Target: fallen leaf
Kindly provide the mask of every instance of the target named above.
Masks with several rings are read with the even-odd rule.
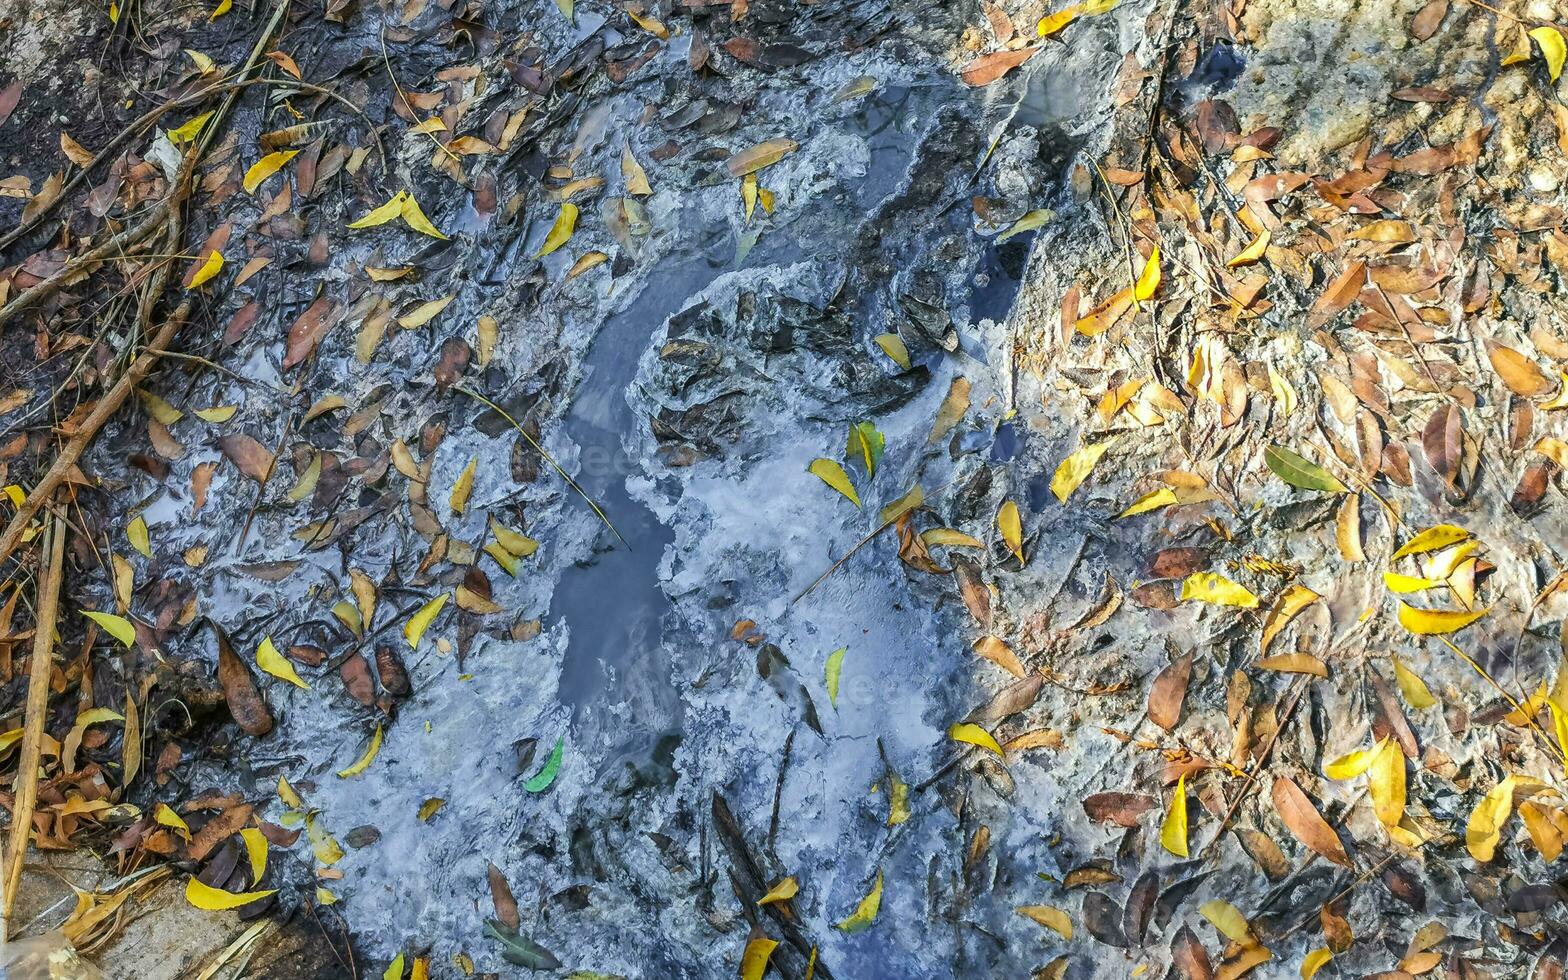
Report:
[[[1082,447],[1067,456],[1058,466],[1051,480],[1050,487],[1059,502],[1064,503],[1089,475],[1095,465],[1107,449],[1113,444],[1111,440]]]
[[[792,898],[797,894],[799,889],[798,882],[795,876],[791,875],[783,879],[774,886],[758,900],[757,905],[763,905],[776,902],[782,902]]]
[[[1333,492],[1343,492],[1347,489],[1339,480],[1322,467],[1290,450],[1278,445],[1271,445],[1264,451],[1264,461],[1268,468],[1288,484],[1297,488]]]
[[[991,635],[986,635],[975,641],[973,648],[977,654],[991,661],[1016,677],[1021,678],[1027,676],[1027,670],[1012,649],[1003,640]]]
[[[1546,63],[1551,81],[1556,82],[1568,57],[1568,44],[1565,44],[1564,37],[1556,27],[1543,26],[1531,29],[1528,33],[1541,49],[1543,58]]]
[[[1183,773],[1178,779],[1174,794],[1162,824],[1160,840],[1163,847],[1169,852],[1181,858],[1189,857],[1188,840],[1188,824],[1185,780],[1187,775]]]
[[[1017,504],[1009,498],[1002,505],[997,516],[998,528],[1005,544],[1022,565],[1025,560],[1023,552],[1021,520]]]
[[[422,636],[440,612],[448,598],[448,594],[443,593],[425,603],[410,619],[404,628],[403,633],[410,649],[417,649]]]
[[[1248,608],[1258,608],[1259,602],[1258,597],[1243,586],[1217,573],[1209,572],[1196,572],[1184,579],[1180,595],[1181,601],[1194,600],[1212,604]]]
[[[278,172],[291,160],[299,154],[299,150],[291,149],[277,151],[264,155],[246,171],[242,183],[243,190],[247,193],[254,194],[258,187],[270,177]]]
[[[1173,730],[1179,722],[1190,680],[1193,664],[1193,656],[1191,652],[1175,659],[1162,670],[1151,686],[1148,701],[1147,714],[1151,722],[1168,732]]]
[[[1321,815],[1306,793],[1290,778],[1282,775],[1275,778],[1272,795],[1275,808],[1287,828],[1302,844],[1335,864],[1350,868],[1352,864],[1338,836]]]
[[[861,506],[860,500],[852,483],[841,465],[830,459],[818,458],[809,465],[808,470],[829,486],[851,501],[857,508]]]
[[[545,763],[537,773],[524,782],[523,787],[526,791],[533,793],[543,792],[552,785],[561,768],[564,757],[564,737],[558,737],[550,755]]]
[[[117,615],[89,610],[83,610],[82,614],[96,623],[125,647],[129,648],[134,644],[136,636],[135,627],[129,620]]]
[[[197,270],[186,288],[191,291],[198,288],[215,277],[222,271],[225,259],[221,252],[213,250]]]
[[[927,440],[928,445],[935,444],[945,437],[963,418],[969,408],[971,385],[967,378],[959,376],[952,379],[947,393],[934,421],[932,430]]]
[[[1015,909],[1016,913],[1024,916],[1039,924],[1056,932],[1065,940],[1070,940],[1073,935],[1072,921],[1065,911],[1051,906],[1040,906],[1022,906]]]
[[[961,77],[964,83],[973,87],[985,86],[1001,78],[1013,69],[1026,62],[1042,49],[1038,45],[1010,50],[1001,50],[983,55],[968,63],[961,71]]]
[[[269,636],[264,636],[258,646],[256,654],[257,666],[269,674],[303,689],[309,690],[309,685],[301,679],[291,662],[278,651]]]
[[[1259,653],[1260,657],[1266,656],[1269,648],[1273,641],[1295,616],[1323,596],[1302,585],[1293,583],[1283,591],[1272,606],[1264,621]]]
[[[762,980],[764,974],[767,969],[769,960],[779,942],[766,938],[754,938],[747,942],[741,962],[741,980]]]
[[[783,137],[768,140],[732,155],[726,160],[726,168],[732,177],[740,178],[778,162],[785,156],[798,149],[799,145],[795,140]]]
[[[983,748],[1000,756],[1004,755],[1001,746],[991,734],[979,725],[972,723],[956,723],[949,728],[948,734],[951,739]]]
[[[906,371],[911,369],[911,362],[907,346],[897,334],[885,333],[877,335],[874,339],[883,352],[901,368]],[[1565,390],[1568,390],[1568,383],[1565,383]]]
[[[460,474],[454,484],[450,494],[449,502],[451,510],[457,514],[464,514],[472,491],[477,463],[477,456],[471,458]]]
[[[1159,246],[1155,245],[1146,261],[1134,286],[1134,298],[1140,302],[1146,301],[1152,298],[1158,290],[1162,280],[1161,256]]]
[[[379,752],[382,744],[383,734],[382,726],[378,724],[375,729],[364,751],[359,759],[345,769],[340,770],[336,773],[339,778],[348,778],[355,777],[364,773],[375,759]]]
[[[1399,601],[1398,622],[1410,632],[1417,635],[1441,635],[1458,631],[1479,620],[1489,612],[1489,608],[1468,611],[1452,610],[1433,610],[1419,609]]]
[[[1442,524],[1423,530],[1398,549],[1391,557],[1396,560],[1406,556],[1444,549],[1469,538],[1471,534],[1463,528],[1452,525]]]
[[[843,662],[847,652],[847,647],[841,647],[829,654],[826,660],[824,671],[826,688],[829,694],[830,702],[835,708],[839,691]]]
[[[220,911],[238,908],[268,897],[276,893],[277,889],[267,889],[253,892],[233,893],[209,886],[192,877],[188,880],[185,893],[188,902],[196,908],[209,911]]]
[[[539,251],[535,255],[536,259],[554,252],[567,242],[574,232],[579,213],[578,207],[570,202],[562,204],[557,216]]]
[[[843,932],[851,934],[859,932],[870,926],[877,916],[881,903],[883,891],[883,875],[880,870],[871,891],[859,902],[855,911],[836,925]]]
[[[1436,705],[1437,701],[1421,678],[1402,662],[1396,655],[1393,659],[1396,681],[1406,702],[1413,708],[1420,710]]]

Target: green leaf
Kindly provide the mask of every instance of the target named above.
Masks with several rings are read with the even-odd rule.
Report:
[[[117,615],[84,609],[83,615],[91,619],[127,648],[135,643],[135,632],[134,625],[128,620]]]
[[[863,421],[850,426],[847,453],[848,458],[862,463],[868,476],[874,476],[877,466],[882,458],[885,446],[885,439],[872,421]]]
[[[519,934],[516,930],[497,920],[486,920],[484,935],[500,942],[503,946],[502,957],[509,963],[533,970],[554,970],[560,968],[561,963],[551,952]]]
[[[839,492],[859,508],[860,501],[852,483],[841,465],[834,461],[824,458],[818,458],[810,464],[809,471],[818,477],[829,486]]]
[[[836,704],[840,685],[840,680],[844,658],[847,653],[847,647],[841,647],[830,654],[827,659],[825,667],[825,681],[832,705],[836,708]]]
[[[548,760],[540,770],[523,784],[526,791],[534,793],[543,792],[553,783],[562,765],[564,748],[564,739],[559,736]]]
[[[1264,460],[1268,468],[1288,484],[1297,488],[1338,493],[1347,489],[1338,479],[1322,467],[1292,451],[1278,445],[1271,445],[1265,450]]]

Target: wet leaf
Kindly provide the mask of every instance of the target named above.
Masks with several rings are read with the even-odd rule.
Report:
[[[400,951],[383,972],[382,980],[403,980],[405,968],[405,955]]]
[[[82,614],[96,623],[127,649],[135,643],[136,634],[134,625],[127,619],[120,616],[107,613],[83,609]]]
[[[1051,906],[1035,905],[1036,906],[1022,906],[1015,909],[1016,913],[1024,916],[1039,924],[1056,932],[1065,940],[1073,939],[1073,923],[1065,911]]]
[[[1167,486],[1141,495],[1137,500],[1117,516],[1123,518],[1134,516],[1176,504],[1181,501],[1174,490]]]
[[[1473,809],[1467,821],[1465,832],[1466,847],[1472,857],[1482,863],[1490,862],[1500,841],[1502,829],[1512,811],[1516,776],[1510,775],[1493,787]]]
[[[1054,36],[1078,18],[1081,12],[1080,6],[1076,4],[1048,14],[1037,22],[1037,37],[1044,38]]]
[[[1107,449],[1113,444],[1111,440],[1085,446],[1068,455],[1058,466],[1052,478],[1050,488],[1060,503],[1064,503],[1089,475],[1098,461]]]
[[[765,938],[755,938],[748,941],[744,951],[741,963],[741,980],[762,980],[764,974],[767,969],[769,960],[774,950],[778,945],[777,941]]]
[[[1269,469],[1287,483],[1297,488],[1339,493],[1346,490],[1345,486],[1325,469],[1290,450],[1278,445],[1271,445],[1265,450],[1264,460]]]
[[[210,110],[196,116],[179,126],[167,132],[169,139],[176,144],[189,142],[195,139],[201,132],[214,113]]]
[[[808,470],[829,486],[847,498],[858,508],[861,504],[854,487],[843,467],[835,461],[825,458],[818,458],[811,463]]]
[[[880,870],[871,891],[861,900],[852,914],[837,924],[838,928],[848,934],[853,934],[868,928],[876,918],[880,909],[883,892],[883,875]]]
[[[572,236],[580,212],[576,205],[568,202],[562,204],[557,216],[539,251],[535,255],[536,259],[552,253],[565,244]]]
[[[378,723],[362,755],[352,764],[336,773],[339,778],[349,778],[358,776],[366,771],[375,759],[381,748],[383,737],[383,728]]]
[[[425,603],[410,619],[403,629],[403,636],[411,649],[417,649],[421,638],[442,609],[449,596],[443,593]]]
[[[230,405],[228,406],[216,406],[208,408],[193,410],[193,414],[202,420],[211,424],[219,424],[229,421],[238,410],[238,406]]]
[[[632,153],[629,143],[624,143],[620,164],[624,181],[627,195],[646,196],[653,194],[645,171]]]
[[[1350,868],[1352,864],[1338,836],[1306,794],[1295,782],[1286,776],[1279,776],[1274,780],[1272,795],[1275,808],[1287,828],[1305,846],[1333,863]]]
[[[1291,673],[1306,674],[1319,677],[1327,677],[1329,673],[1327,666],[1323,661],[1310,654],[1287,654],[1260,658],[1255,665],[1260,669]]]
[[[787,138],[774,138],[731,155],[725,163],[731,177],[739,178],[774,164],[799,148],[799,144],[794,140]]]
[[[1002,505],[997,516],[997,525],[1005,544],[1022,565],[1024,561],[1021,520],[1017,504],[1009,498]]]
[[[232,893],[207,885],[193,877],[188,880],[185,893],[188,902],[196,908],[209,911],[220,911],[238,908],[275,894],[278,889],[268,889],[250,892]]]
[[[1422,440],[1423,450],[1431,466],[1451,487],[1457,483],[1463,451],[1463,439],[1462,418],[1458,407],[1450,403],[1443,403],[1432,415],[1423,429]]]
[[[517,930],[497,920],[486,920],[484,935],[502,943],[502,958],[509,963],[538,971],[557,970],[561,965],[560,961],[548,950],[519,934]],[[557,0],[569,9],[571,0]]]
[[[972,723],[958,723],[951,726],[948,731],[949,737],[955,741],[977,746],[992,752],[1000,757],[1004,755],[1001,746],[991,734],[979,725]]]
[[[265,636],[257,647],[256,658],[258,667],[269,674],[303,689],[309,690],[309,685],[301,679],[291,662],[277,650],[270,636]]]
[[[1179,857],[1185,858],[1189,857],[1188,840],[1188,826],[1185,772],[1178,779],[1174,794],[1161,826],[1161,844],[1169,852]]]
[[[1041,228],[1055,216],[1055,212],[1048,209],[1037,209],[1027,212],[999,235],[995,239],[996,244],[1000,244],[1017,235]]]
[[[421,303],[408,313],[398,318],[397,322],[399,326],[405,329],[414,329],[425,326],[452,302],[456,293]]]
[[[1196,572],[1184,579],[1179,597],[1183,601],[1193,600],[1211,604],[1247,608],[1258,608],[1259,602],[1258,597],[1245,587],[1217,573],[1211,572]]]
[[[1368,770],[1369,778],[1368,788],[1373,802],[1374,811],[1385,827],[1396,827],[1402,818],[1406,800],[1406,762],[1404,754],[1396,742],[1391,739],[1383,742],[1380,749],[1374,753]]]
[[[264,155],[246,171],[242,183],[243,190],[247,193],[254,194],[258,187],[270,177],[280,171],[282,167],[299,154],[299,150],[291,149],[278,151]]]
[[[837,699],[839,692],[842,669],[844,658],[847,653],[847,647],[841,647],[829,654],[825,666],[825,683],[832,706],[836,708]]]
[[[780,881],[758,900],[757,905],[763,905],[775,902],[783,902],[792,898],[798,893],[799,887],[796,877],[792,875],[785,878]]]
[[[259,484],[265,484],[269,478],[275,461],[272,452],[251,436],[243,434],[232,434],[219,437],[219,446],[224,455],[239,468],[242,474]]]
[[[559,736],[549,757],[539,771],[523,783],[523,788],[527,791],[533,793],[539,793],[544,791],[552,785],[562,765],[564,754],[564,738]]]
[[[241,829],[240,835],[244,844],[251,873],[251,879],[253,883],[259,882],[265,874],[268,859],[269,843],[260,830],[254,827]]]
[[[1257,235],[1250,244],[1234,257],[1227,261],[1226,268],[1234,268],[1251,264],[1261,260],[1264,256],[1270,241],[1270,232],[1266,229]],[[1289,408],[1283,410],[1288,414]]]
[[[1417,635],[1441,635],[1458,631],[1477,621],[1489,613],[1489,608],[1468,611],[1452,610],[1434,610],[1418,609],[1399,601],[1398,622],[1408,631]]]

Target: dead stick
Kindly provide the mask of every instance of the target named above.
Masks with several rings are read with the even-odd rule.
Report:
[[[23,735],[6,869],[2,917],[9,924],[21,878],[37,799],[39,766],[46,715],[63,566],[65,525],[56,514],[50,523],[45,542],[49,559],[39,578],[34,639],[26,703]]]

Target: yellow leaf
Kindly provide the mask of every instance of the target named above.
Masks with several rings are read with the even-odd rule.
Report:
[[[277,794],[286,807],[296,810],[304,810],[304,803],[297,793],[284,777],[280,776],[278,781]]]
[[[1065,503],[1068,498],[1088,476],[1099,459],[1112,444],[1110,440],[1082,447],[1069,455],[1058,466],[1051,481],[1050,487],[1059,502]]]
[[[1547,410],[1568,408],[1568,372],[1560,372],[1561,381],[1559,392],[1548,401],[1541,404],[1540,408]]]
[[[751,221],[757,200],[758,185],[755,171],[742,177],[740,191],[743,203],[744,217],[747,224]]]
[[[569,203],[563,203],[557,216],[540,249],[534,257],[539,258],[554,252],[567,242],[573,234],[579,211],[576,205]]]
[[[154,807],[153,816],[155,822],[163,826],[176,830],[183,836],[185,840],[189,841],[191,836],[188,824],[166,804],[160,802]]]
[[[518,558],[530,556],[537,550],[539,542],[526,535],[513,530],[500,524],[492,517],[490,521],[490,528],[496,540],[508,554]]]
[[[762,980],[772,953],[778,945],[777,941],[766,938],[756,938],[748,941],[744,951],[741,966],[741,980]]]
[[[1397,683],[1405,700],[1412,707],[1419,710],[1434,706],[1437,702],[1422,679],[1405,665],[1399,657],[1395,656],[1393,662]]]
[[[607,253],[596,250],[590,250],[582,255],[572,266],[565,277],[568,281],[606,262],[609,257]]]
[[[112,24],[118,24],[119,16],[119,7],[117,3],[111,0],[108,7],[108,15]]]
[[[1389,572],[1384,572],[1383,577],[1385,587],[1395,593],[1406,594],[1428,590],[1444,584],[1439,580],[1430,579]]]
[[[1467,850],[1475,860],[1483,863],[1491,861],[1501,837],[1501,830],[1512,810],[1515,776],[1508,776],[1491,790],[1475,807],[1467,821],[1465,833]]]
[[[290,661],[278,651],[269,636],[264,636],[257,649],[256,658],[258,667],[269,674],[303,689],[309,690],[309,685],[301,679]]]
[[[135,629],[133,624],[128,620],[120,616],[96,611],[84,610],[82,614],[97,623],[107,632],[127,648],[133,645],[135,641]]]
[[[219,250],[213,250],[209,255],[193,277],[187,289],[193,291],[212,279],[220,273],[224,265],[225,258]]]
[[[382,225],[401,216],[404,199],[408,196],[406,191],[400,191],[384,204],[374,209],[355,221],[349,223],[347,227],[351,229],[358,229]]]
[[[1059,32],[1075,20],[1081,12],[1079,5],[1073,5],[1045,16],[1037,23],[1037,37],[1044,38],[1052,36]]]
[[[879,911],[883,892],[883,873],[879,871],[875,882],[871,890],[859,903],[854,913],[840,922],[837,927],[847,933],[855,933],[865,929],[874,921]]]
[[[252,882],[259,882],[265,873],[268,857],[268,841],[258,828],[244,828],[240,832],[246,850],[251,872]]]
[[[382,980],[403,980],[405,965],[405,955],[400,951],[384,972]]]
[[[233,0],[220,0],[220,1],[209,18],[209,22],[212,22],[231,11],[233,3]]]
[[[452,293],[440,298],[422,303],[397,321],[400,327],[407,329],[413,329],[421,327],[428,323],[448,305],[452,302],[456,294]]]
[[[472,489],[477,463],[477,456],[471,458],[457,479],[451,491],[449,503],[453,512],[457,514],[464,514]]]
[[[984,549],[984,543],[972,536],[951,528],[931,528],[921,533],[921,540],[928,547],[965,547],[979,549]]]
[[[874,339],[883,352],[901,368],[908,371],[911,367],[911,362],[907,346],[897,334],[885,333],[877,335]]]
[[[1245,945],[1249,945],[1255,942],[1245,916],[1232,904],[1224,900],[1216,899],[1203,904],[1199,909],[1200,913],[1224,935],[1232,941]]]
[[[417,648],[422,636],[441,610],[448,598],[448,594],[444,593],[427,602],[410,619],[403,631],[406,640],[411,649]]]
[[[137,395],[150,415],[161,424],[165,426],[171,426],[180,420],[184,416],[182,412],[160,397],[150,392],[137,388]]]
[[[189,903],[196,908],[211,911],[219,911],[237,908],[276,893],[276,889],[268,889],[254,892],[232,893],[209,886],[192,877],[187,884],[185,895]]]
[[[950,738],[956,741],[973,745],[989,750],[999,756],[1004,756],[1001,746],[991,734],[979,725],[972,723],[958,723],[951,726],[948,732]]]
[[[1568,55],[1568,47],[1565,43],[1563,36],[1555,27],[1545,26],[1532,29],[1528,33],[1538,44],[1548,68],[1550,78],[1554,83],[1558,80]]]
[[[1385,739],[1380,750],[1374,755],[1369,768],[1369,791],[1372,798],[1374,810],[1380,821],[1387,827],[1398,826],[1403,815],[1406,799],[1406,762],[1405,757],[1397,742],[1391,739]]]
[[[1070,940],[1073,935],[1073,925],[1067,913],[1061,909],[1049,906],[1023,906],[1015,909],[1016,913],[1023,915],[1037,923],[1055,931],[1065,940]]]
[[[1134,298],[1140,302],[1151,299],[1157,291],[1162,281],[1161,259],[1159,247],[1155,245],[1140,274],[1134,288]]]
[[[1180,502],[1178,497],[1173,489],[1167,486],[1144,494],[1137,499],[1128,508],[1118,515],[1119,519],[1141,514],[1176,504]]]
[[[1292,584],[1283,591],[1266,616],[1260,642],[1260,656],[1266,655],[1269,648],[1273,641],[1289,622],[1305,608],[1322,597],[1319,593],[1299,584]]]
[[[1412,607],[1400,600],[1398,615],[1399,623],[1410,632],[1419,635],[1438,635],[1451,633],[1460,630],[1482,618],[1489,612],[1489,608],[1471,611],[1437,610],[1425,610]]]
[[[851,501],[858,508],[861,504],[854,487],[841,465],[835,461],[824,458],[818,458],[812,462],[808,468],[810,472]]]
[[[433,797],[427,799],[422,803],[417,812],[417,818],[422,822],[427,822],[446,804],[445,798]]]
[[[1562,816],[1561,811],[1547,809],[1533,802],[1526,801],[1519,804],[1519,814],[1533,842],[1547,863],[1554,862],[1563,850],[1563,831],[1559,824]]]
[[[1199,572],[1189,575],[1183,582],[1180,597],[1181,601],[1194,600],[1216,605],[1233,606],[1243,608],[1258,608],[1259,602],[1258,597],[1245,587],[1217,573],[1209,572]]]
[[[1162,824],[1160,837],[1162,846],[1172,854],[1184,858],[1189,857],[1188,836],[1188,824],[1185,781],[1186,777],[1185,773],[1179,777],[1174,794]]]
[[[1332,951],[1328,948],[1317,948],[1308,952],[1304,958],[1300,968],[1300,974],[1301,980],[1311,980],[1332,958]]]
[[[406,224],[415,231],[440,240],[448,240],[448,236],[442,233],[428,218],[412,194],[405,192],[404,198],[400,208],[400,215]]]
[[[1355,778],[1368,770],[1373,760],[1382,750],[1387,739],[1385,738],[1370,749],[1356,750],[1324,765],[1324,773],[1332,779],[1339,780],[1347,780]]]
[[[1423,553],[1442,549],[1469,538],[1470,534],[1467,530],[1453,525],[1442,524],[1427,529],[1419,533],[1394,553],[1393,558],[1397,559],[1409,555]]]
[[[1568,468],[1568,444],[1562,440],[1551,436],[1544,436],[1532,448],[1537,452],[1549,458],[1560,467]]]
[[[212,116],[213,111],[207,111],[191,119],[182,125],[168,132],[169,139],[176,144],[190,141],[195,139]]]
[[[762,905],[774,902],[782,902],[794,897],[798,892],[798,880],[793,876],[787,876],[772,888],[756,903]]]
[[[922,487],[917,483],[911,490],[901,497],[885,506],[879,513],[879,522],[885,524],[892,523],[904,514],[922,505],[924,500]]]
[[[1233,268],[1254,263],[1261,259],[1265,253],[1271,237],[1270,232],[1265,229],[1241,252],[1226,263],[1228,268]]]
[[[314,454],[305,471],[301,473],[294,486],[287,493],[288,499],[296,503],[302,500],[313,492],[320,478],[322,466],[322,454],[318,452]]]
[[[1255,664],[1259,669],[1272,670],[1282,672],[1307,674],[1319,677],[1327,677],[1329,673],[1326,664],[1316,657],[1307,654],[1295,653],[1260,658]]]
[[[358,760],[348,767],[336,773],[341,778],[347,778],[357,776],[363,773],[375,759],[381,747],[383,735],[382,728],[378,723],[364,752]]]
[[[236,412],[238,406],[228,405],[230,406],[216,406],[208,408],[194,410],[193,414],[204,421],[213,424],[220,424],[229,420]]]
[[[1024,562],[1021,521],[1018,505],[1009,498],[1003,504],[998,513],[997,520],[998,528],[1007,547],[1022,564]]]
[[[333,835],[326,830],[318,819],[315,810],[305,814],[305,828],[316,860],[323,865],[334,865],[345,856],[341,846]],[[379,726],[376,733],[379,737]]]
[[[1282,415],[1288,416],[1294,412],[1299,400],[1297,393],[1294,388],[1285,377],[1275,370],[1273,366],[1269,364],[1268,373],[1272,395]]]
[[[246,171],[242,181],[243,191],[254,194],[257,188],[270,177],[278,172],[301,151],[290,149],[277,151],[264,155]]]

